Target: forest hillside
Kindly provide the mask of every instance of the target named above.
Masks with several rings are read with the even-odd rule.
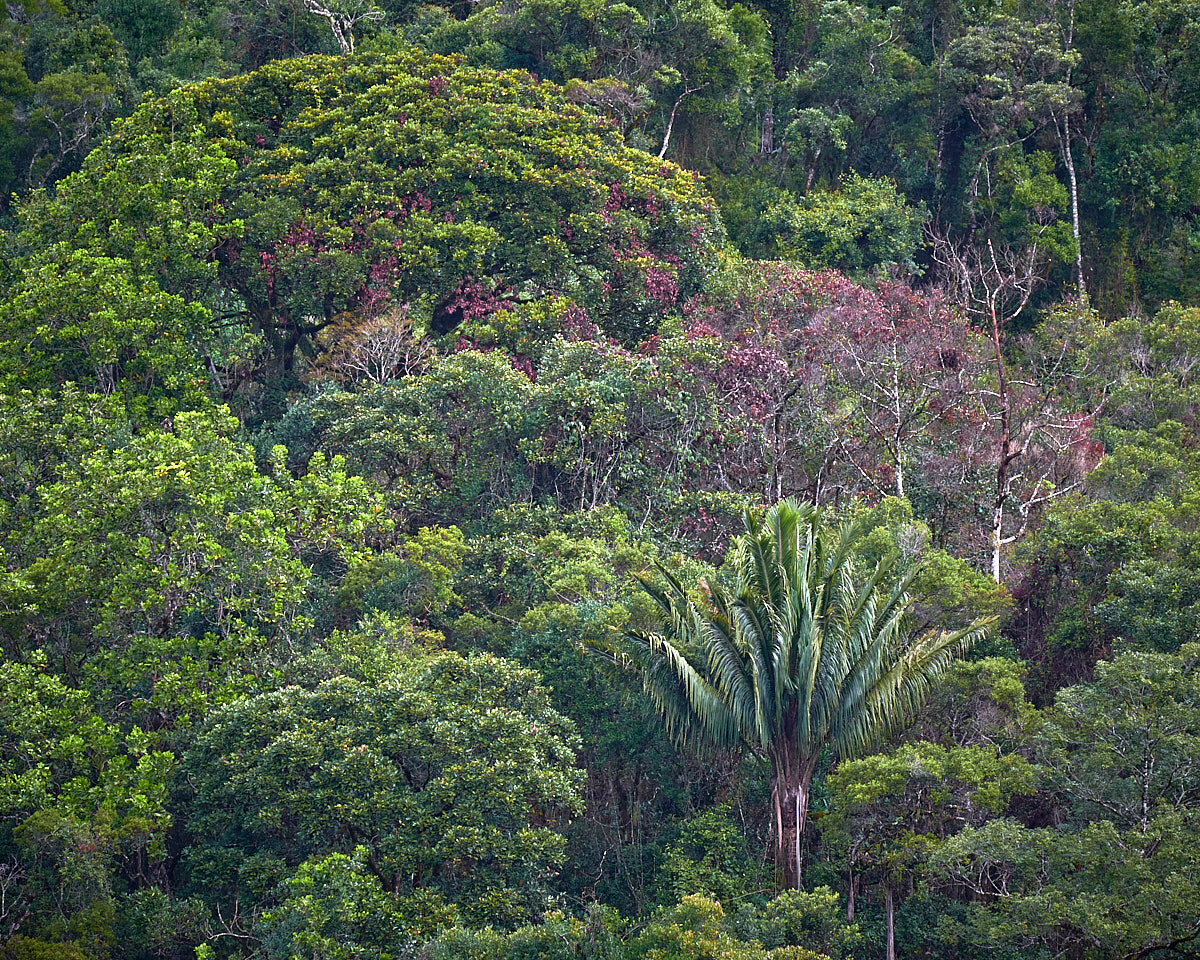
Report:
[[[0,960],[983,960],[1160,960],[1200,955],[1200,5],[1162,0],[870,3],[695,0],[476,0],[435,5],[357,0],[12,0],[0,40]]]

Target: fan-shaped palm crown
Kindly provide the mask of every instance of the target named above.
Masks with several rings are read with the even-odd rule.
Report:
[[[898,571],[894,557],[879,562],[867,578],[856,577],[855,561],[864,529],[849,523],[836,531],[823,526],[818,509],[786,499],[770,509],[760,521],[747,511],[745,534],[738,538],[733,558],[738,576],[734,591],[712,587],[703,610],[691,601],[681,580],[662,567],[665,589],[642,577],[642,584],[658,604],[664,624],[664,633],[628,633],[648,692],[673,740],[724,747],[742,744],[771,763],[777,862],[788,886],[800,886],[800,836],[806,823],[809,787],[817,758],[827,745],[841,758],[855,756],[896,729],[919,706],[931,684],[972,644],[991,630],[993,621],[978,621],[963,629],[912,638],[906,622],[912,599],[907,591],[919,567]]]

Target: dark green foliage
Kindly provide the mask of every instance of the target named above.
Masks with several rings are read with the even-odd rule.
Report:
[[[757,940],[769,948],[798,947],[838,960],[852,956],[861,942],[861,932],[857,924],[846,920],[844,904],[839,896],[827,886],[820,886],[810,891],[786,890],[762,906],[747,904],[740,907],[732,923],[740,938]]]
[[[1189,643],[1177,655],[1127,654],[1097,666],[1096,681],[1060,691],[1042,738],[1051,789],[1061,798],[1065,820],[1061,827],[1029,828],[1011,819],[997,820],[976,829],[969,827],[932,856],[935,873],[965,885],[983,897],[965,916],[945,925],[947,935],[1004,942],[1021,949],[1077,949],[1085,957],[1103,958],[1156,951],[1194,938],[1198,891],[1195,883],[1198,788],[1196,646]]]
[[[0,661],[0,841],[0,852],[4,856],[5,914],[15,931],[61,944],[64,951],[76,947],[86,956],[98,956],[112,938],[111,921],[115,905],[114,868],[122,861],[137,863],[143,871],[164,860],[164,833],[174,817],[168,807],[167,784],[176,763],[172,754],[154,749],[154,737],[135,726],[125,730],[97,715],[87,692],[69,687],[47,667],[45,655],[35,655],[27,665],[10,659]],[[37,957],[34,939],[9,945],[10,955]]]
[[[191,741],[183,763],[194,798],[190,806],[188,872],[192,889],[218,903],[242,887],[245,909],[267,905],[274,879],[283,880],[306,859],[365,846],[370,873],[391,893],[408,897],[430,890],[455,903],[466,920],[506,923],[535,915],[544,903],[547,873],[562,861],[562,838],[553,830],[578,810],[578,773],[573,768],[574,728],[551,705],[535,674],[501,659],[441,652],[402,658],[382,683],[335,677],[310,690],[294,686],[240,701],[213,712]],[[307,881],[302,870],[286,897],[294,897]]]
[[[728,804],[715,806],[681,824],[678,837],[666,850],[661,872],[671,894],[666,901],[679,900],[688,895],[701,894],[723,903],[736,903],[761,894],[765,890],[771,889],[773,881],[757,852],[750,848],[743,826],[737,823]]]
[[[258,472],[248,448],[230,437],[237,422],[221,411],[178,415],[162,429],[146,431],[122,443],[87,450],[56,479],[37,488],[39,512],[29,530],[38,548],[7,581],[12,597],[23,605],[18,628],[9,637],[21,649],[43,648],[57,658],[69,676],[83,680],[102,697],[122,701],[135,718],[154,717],[155,726],[192,717],[210,702],[221,702],[252,683],[254,672],[268,672],[283,650],[303,639],[312,624],[305,608],[316,566],[335,584],[351,566],[356,550],[351,542],[389,525],[376,496],[359,479],[347,477],[341,464],[317,457],[299,483],[280,470],[272,477]]]
[[[851,174],[841,182],[836,190],[815,191],[798,200],[786,194],[762,213],[758,231],[764,242],[752,245],[770,258],[796,261],[811,269],[832,268],[855,274],[891,266],[911,270],[921,241],[923,211],[907,206],[893,184],[879,180],[870,180]]]
[[[401,899],[388,894],[366,864],[371,852],[361,845],[350,855],[335,853],[306,860],[284,884],[280,905],[263,916],[261,927],[264,957],[283,960],[309,952],[333,960],[381,960],[404,955],[453,921],[456,912],[436,894],[425,890]]]

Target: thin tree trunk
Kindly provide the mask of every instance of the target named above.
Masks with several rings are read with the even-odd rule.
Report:
[[[686,87],[683,93],[677,98],[671,111],[660,151],[658,157],[661,159],[665,158],[669,145],[677,112],[684,99],[691,94],[702,90],[710,84],[706,82],[696,87]]]
[[[1003,514],[1003,503],[998,503],[994,506],[991,539],[991,550],[992,554],[991,563],[993,579],[998,585],[1001,581],[1001,566]]]
[[[1070,185],[1073,236],[1076,244],[1076,279],[1079,298],[1081,304],[1087,303],[1087,293],[1083,271],[1077,180],[1071,145],[1070,113],[1064,110],[1061,130],[1059,132],[1063,155]],[[1066,40],[1066,49],[1068,53],[1072,52],[1075,21],[1075,0],[1071,0],[1069,7],[1069,22]],[[1066,73],[1066,82],[1069,88],[1072,78],[1072,70],[1069,66]]]
[[[805,192],[806,196],[811,191],[812,185],[817,171],[817,167],[823,148],[819,146],[814,155],[808,170],[807,174]]]
[[[1087,291],[1084,279],[1079,211],[1077,179],[1070,140],[1071,136],[1069,115],[1064,115],[1060,135],[1062,152],[1069,179],[1073,235],[1076,246],[1075,262],[1076,282],[1080,304],[1087,303]]]
[[[802,834],[807,821],[808,798],[808,791],[806,787],[796,791],[794,805],[795,814],[794,861],[795,889],[800,889],[802,874]]]
[[[851,872],[851,876],[847,891],[847,924],[854,923],[856,902],[856,896],[860,883],[860,876]]]
[[[760,136],[760,155],[767,156],[774,152],[774,109],[773,104],[768,106],[764,112],[762,122]]]
[[[1001,434],[998,453],[995,496],[993,509],[992,550],[992,572],[994,581],[999,584],[1001,580],[1001,558],[1003,531],[1003,509],[1009,494],[1010,468],[1013,458],[1006,365],[1004,361],[1000,333],[1000,322],[995,302],[990,304],[991,331],[998,382],[998,399],[1001,424]]]
[[[886,943],[886,960],[895,960],[894,915],[894,899],[892,886],[889,881],[885,886]]]

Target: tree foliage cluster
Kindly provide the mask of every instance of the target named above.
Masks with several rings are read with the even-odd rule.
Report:
[[[69,175],[145,94],[162,95],[194,81],[236,77],[297,55],[400,50],[413,43],[428,53],[460,55],[477,67],[524,70],[562,85],[562,96],[605,117],[634,146],[710,175],[730,234],[744,254],[801,259],[810,265],[863,272],[889,264],[935,272],[950,285],[954,271],[925,248],[929,238],[969,255],[992,246],[1037,275],[1050,299],[1085,291],[1108,319],[1196,298],[1196,210],[1200,179],[1192,145],[1198,122],[1194,10],[1168,2],[1037,0],[1005,5],[972,3],[888,5],[829,0],[811,3],[641,0],[626,3],[555,0],[412,3],[402,0],[293,0],[287,4],[145,0],[16,0],[8,5],[0,42],[0,198],[9,217],[12,199]]]
[[[1187,8],[1119,1],[1048,6],[528,2],[443,5],[114,3],[9,5],[0,41],[0,173],[9,194],[0,299],[0,960],[470,958],[637,960],[1196,956],[1200,948],[1200,540],[1200,310],[1195,301],[1194,32]]]

